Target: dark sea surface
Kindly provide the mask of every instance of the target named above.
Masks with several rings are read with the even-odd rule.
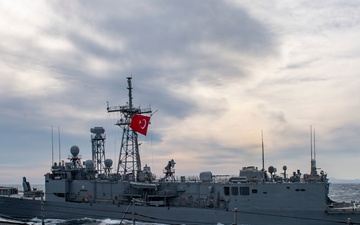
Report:
[[[352,202],[350,201],[360,202],[360,183],[351,183],[341,184],[336,183],[330,185],[330,190],[329,197],[333,200],[339,202]],[[114,220],[108,219],[102,220],[98,220],[90,218],[85,218],[78,220],[63,220],[57,219],[45,220],[45,225],[82,225],[84,224],[89,225],[105,225],[120,224],[121,220]],[[25,224],[34,225],[41,225],[42,221],[39,219],[33,219]],[[136,222],[136,225],[162,225],[164,224],[152,223]],[[17,222],[16,220],[10,220],[0,217],[0,222],[6,221]],[[33,185],[33,187],[37,187],[39,190],[43,190],[44,185]],[[125,220],[121,223],[130,225],[133,224],[132,221],[127,221]],[[15,185],[0,185],[3,186],[8,186],[15,187]],[[19,190],[23,189],[19,185]],[[219,225],[221,224],[216,224]]]

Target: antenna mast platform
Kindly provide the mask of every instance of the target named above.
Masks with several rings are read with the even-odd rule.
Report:
[[[145,108],[141,109],[140,107],[137,108],[133,107],[132,99],[133,101],[132,92],[132,85],[131,81],[132,77],[127,77],[128,88],[128,94],[129,100],[125,106],[115,106],[109,107],[108,103],[107,108],[108,113],[119,112],[120,114],[120,118],[115,125],[120,126],[123,130],[119,158],[117,169],[117,174],[121,175],[123,180],[138,180],[139,173],[141,172],[141,163],[139,151],[138,134],[130,128],[131,118],[136,114],[143,114],[152,113],[151,108]]]

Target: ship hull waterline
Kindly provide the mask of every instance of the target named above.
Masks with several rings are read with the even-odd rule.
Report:
[[[123,218],[131,221],[133,217],[133,208],[135,213],[135,221],[141,221],[168,224],[234,224],[236,219],[236,224],[265,225],[276,225],[284,224],[302,225],[304,224],[313,225],[337,224],[341,223],[346,224],[349,217],[352,222],[360,222],[360,214],[356,213],[347,213],[329,214],[324,211],[308,211],[304,210],[300,211],[275,210],[248,210],[244,209],[230,210],[209,209],[176,207],[134,206],[119,205],[111,204],[84,203],[54,202],[50,202],[44,201],[43,205],[44,211],[42,212],[41,200],[35,200],[22,198],[0,197],[0,204],[1,214],[13,218],[28,220],[34,218],[57,219],[64,219],[66,220],[88,218],[99,219],[107,219],[107,218],[119,220]]]

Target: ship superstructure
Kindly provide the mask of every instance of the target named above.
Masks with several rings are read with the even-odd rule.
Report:
[[[113,173],[113,161],[105,158],[105,129],[101,127],[91,128],[92,159],[82,161],[80,150],[76,145],[71,147],[68,162],[54,163],[49,173],[45,174],[45,201],[24,198],[20,200],[9,197],[0,197],[0,208],[2,213],[10,216],[27,218],[38,217],[67,219],[90,218],[108,218],[117,219],[124,218],[132,220],[153,222],[165,224],[214,224],[287,225],[322,225],[346,223],[350,217],[352,221],[360,221],[360,210],[359,203],[335,203],[328,198],[329,185],[326,173],[322,171],[318,175],[315,158],[311,149],[311,173],[303,175],[299,169],[290,176],[287,171],[287,166],[283,166],[283,176],[279,175],[276,167],[270,166],[265,170],[263,161],[261,170],[254,166],[248,166],[242,167],[236,176],[217,175],[209,171],[200,172],[197,177],[175,176],[175,160],[171,159],[165,164],[163,177],[155,179],[148,164],[142,167],[139,153],[138,132],[145,133],[152,113],[150,108],[143,109],[134,107],[132,101],[132,89],[131,78],[127,78],[129,102],[123,106],[106,107],[109,113],[120,112],[120,118],[116,124],[123,132],[118,163]]]

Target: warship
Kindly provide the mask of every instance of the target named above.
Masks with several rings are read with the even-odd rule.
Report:
[[[84,218],[107,219],[105,218],[168,224],[209,224],[296,225],[360,224],[360,202],[334,202],[329,197],[329,183],[326,172],[318,170],[316,166],[315,151],[311,149],[311,169],[309,174],[303,174],[298,170],[288,175],[287,167],[283,166],[283,173],[277,174],[277,169],[273,166],[264,169],[264,157],[262,157],[262,168],[251,166],[241,167],[238,176],[215,175],[210,171],[199,172],[199,176],[190,178],[183,176],[175,176],[175,161],[171,158],[164,168],[162,178],[156,178],[148,165],[141,165],[139,150],[138,134],[145,135],[153,112],[150,108],[133,107],[131,76],[127,78],[128,102],[123,106],[107,106],[108,113],[118,112],[120,117],[116,124],[122,129],[121,144],[118,163],[113,172],[113,160],[105,158],[105,129],[101,127],[90,128],[92,159],[82,161],[78,146],[72,146],[67,162],[53,162],[50,171],[45,174],[45,191],[32,190],[29,182],[23,177],[24,194],[22,194],[13,188],[0,187],[0,217],[25,220],[35,218],[46,219],[51,218],[71,220]]]

